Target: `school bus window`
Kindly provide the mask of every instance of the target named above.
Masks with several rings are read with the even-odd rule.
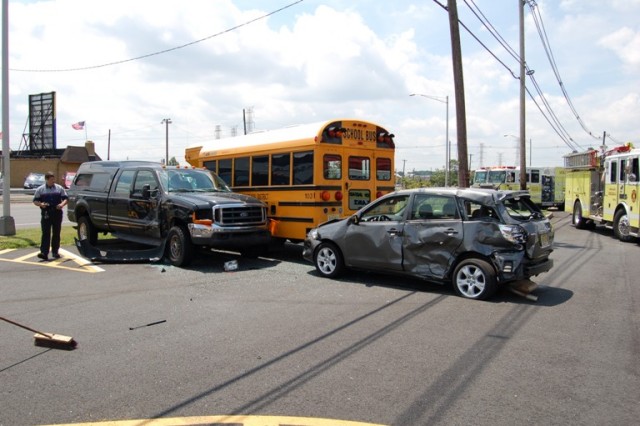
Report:
[[[313,184],[313,154],[312,150],[307,152],[299,152],[293,154],[293,184],[296,185],[309,184]]]
[[[325,154],[323,160],[323,174],[325,179],[342,179],[341,166],[341,156],[333,154]]]
[[[367,157],[357,157],[349,157],[349,179],[358,180],[370,180],[370,159]]]
[[[212,171],[217,174],[217,161],[215,160],[211,160],[209,161],[204,161],[203,164],[204,167],[209,170]]]
[[[268,166],[269,168],[268,160],[268,156],[257,156],[252,158],[252,166],[251,170],[252,178],[251,184],[255,186],[258,185],[268,185]]]
[[[235,159],[234,168],[234,186],[249,186],[249,157],[241,157]]]
[[[271,173],[271,185],[290,185],[290,153],[284,154],[276,154],[272,155],[271,162],[272,166]]]
[[[391,180],[391,160],[388,158],[376,158],[376,175],[378,180]]]
[[[227,185],[232,186],[231,177],[232,179],[232,159],[225,159],[223,160],[219,160],[218,165],[218,175]]]

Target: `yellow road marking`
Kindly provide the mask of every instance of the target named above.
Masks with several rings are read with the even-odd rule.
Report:
[[[104,272],[104,269],[92,264],[91,262],[84,258],[64,249],[60,249],[59,253],[63,256],[59,259],[53,259],[49,261],[41,261],[39,258],[38,261],[27,261],[27,259],[36,258],[39,251],[34,252],[12,259],[8,259],[0,258],[0,261],[31,264],[77,272],[87,272],[89,273]],[[74,267],[63,265],[70,260],[73,261],[77,266]],[[14,249],[1,250],[0,254],[4,254],[16,250]]]
[[[228,416],[202,416],[171,418],[147,419],[112,421],[86,423],[58,424],[54,426],[154,426],[187,425],[222,424],[230,424],[248,426],[278,426],[282,425],[299,426],[383,426],[385,425],[362,422],[303,417],[279,416],[253,416],[232,415]]]

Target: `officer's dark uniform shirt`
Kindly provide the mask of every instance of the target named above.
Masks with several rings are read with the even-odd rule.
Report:
[[[49,187],[45,184],[37,188],[34,194],[33,202],[43,202],[49,205],[48,209],[51,211],[55,211],[57,205],[61,203],[63,199],[64,200],[68,199],[65,189],[59,184],[54,184],[53,187]]]

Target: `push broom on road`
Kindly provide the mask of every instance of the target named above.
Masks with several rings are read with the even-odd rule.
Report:
[[[47,333],[36,330],[24,325],[0,316],[0,320],[1,320],[11,324],[35,333],[34,338],[35,339],[34,344],[41,347],[47,347],[55,349],[73,350],[77,346],[77,342],[72,337],[51,333]]]

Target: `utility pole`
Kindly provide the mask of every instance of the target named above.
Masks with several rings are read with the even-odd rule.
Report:
[[[165,124],[165,129],[166,127],[165,134],[165,146],[166,150],[165,157],[165,166],[168,166],[169,160],[169,126],[172,122],[170,118],[165,118],[160,122]]]
[[[469,172],[467,155],[468,151],[467,146],[466,117],[463,71],[457,8],[456,0],[447,0],[448,7],[452,50],[453,73],[455,90],[457,141],[458,143],[458,186],[464,188],[469,187]]]
[[[526,72],[525,67],[525,53],[524,30],[524,7],[526,3],[526,0],[518,0],[520,33],[520,115],[520,133],[519,137],[520,149],[520,190],[526,190],[526,150],[525,101],[526,88],[525,79]]]

